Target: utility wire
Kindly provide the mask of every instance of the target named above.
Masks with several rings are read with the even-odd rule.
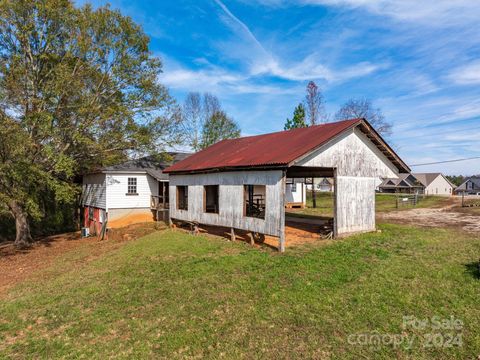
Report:
[[[476,157],[465,158],[450,160],[435,162],[418,164],[410,165],[411,166],[422,166],[439,164],[456,162],[465,161],[469,160],[480,159],[480,155]]]
[[[480,129],[480,126],[476,126],[474,127],[466,128],[455,130],[444,131],[433,133],[428,134],[429,137],[432,136],[448,134],[454,134],[460,132],[469,131],[473,130]],[[395,140],[402,140],[416,138],[420,138],[420,137],[424,138],[425,137],[425,133],[421,135],[404,136],[394,139]]]

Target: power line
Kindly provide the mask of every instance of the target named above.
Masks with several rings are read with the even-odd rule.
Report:
[[[445,131],[433,133],[428,134],[429,137],[432,136],[448,134],[454,134],[459,132],[468,131],[479,129],[480,129],[480,126],[475,126],[477,127],[464,128],[462,129]],[[402,140],[416,138],[425,137],[425,134],[423,134],[419,135],[405,136],[394,139],[395,140]]]
[[[465,158],[450,160],[435,162],[418,164],[410,165],[411,166],[419,166],[432,165],[439,164],[456,162],[465,161],[469,160],[480,159],[480,156],[475,157]]]

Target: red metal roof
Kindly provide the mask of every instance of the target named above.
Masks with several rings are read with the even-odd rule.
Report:
[[[364,119],[352,119],[336,122],[261,135],[225,140],[221,141],[165,169],[163,173],[186,172],[192,172],[230,168],[274,166],[286,166],[293,161],[306,154],[340,134],[347,129],[361,123]]]

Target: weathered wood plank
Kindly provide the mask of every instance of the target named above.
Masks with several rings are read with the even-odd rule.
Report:
[[[195,221],[202,224],[229,227],[275,236],[280,236],[281,220],[281,214],[284,210],[283,205],[284,198],[282,190],[282,170],[264,170],[260,171],[247,171],[184,175],[170,175],[170,217],[186,221]],[[261,219],[244,216],[244,188],[246,184],[255,185],[266,185],[266,201],[265,219]],[[205,213],[203,204],[204,200],[203,195],[205,185],[219,185],[219,214]],[[188,211],[177,209],[176,200],[176,185],[188,185]]]

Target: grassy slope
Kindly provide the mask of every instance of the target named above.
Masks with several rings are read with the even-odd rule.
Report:
[[[295,216],[301,216],[301,214],[308,215],[333,216],[333,211],[334,201],[332,193],[320,192],[317,195],[317,208],[313,208],[312,198],[309,192],[307,195],[307,208],[300,210],[295,210],[289,213]],[[386,212],[390,211],[411,209],[415,207],[412,206],[401,206],[398,210],[396,207],[396,195],[384,194],[376,194],[376,208],[377,212]],[[446,204],[451,200],[447,197],[435,196],[427,196],[417,204],[416,208],[439,207]]]
[[[150,357],[181,358],[199,356],[217,358],[223,355],[228,358],[368,358],[475,358],[480,352],[480,310],[478,303],[480,281],[470,266],[480,255],[480,240],[444,230],[429,230],[383,224],[383,232],[356,236],[327,245],[314,244],[289,250],[283,255],[215,238],[193,237],[180,232],[156,233],[131,243],[78,270],[68,272],[68,255],[56,265],[65,269],[64,275],[18,288],[0,302],[0,357],[87,357]],[[414,315],[420,318],[436,315],[446,317],[453,315],[464,321],[463,347],[448,349],[424,349],[417,340],[411,350],[386,346],[376,350],[366,347],[349,345],[345,340],[350,333],[378,331],[382,333],[400,333],[403,315]]]

